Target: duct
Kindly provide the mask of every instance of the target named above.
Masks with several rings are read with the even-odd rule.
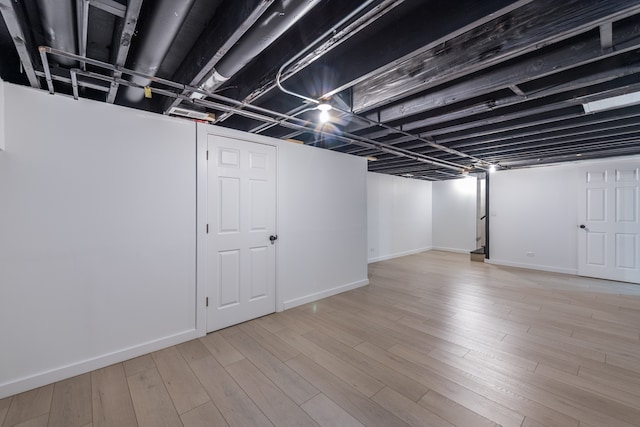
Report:
[[[367,12],[359,18],[356,18],[360,13],[368,8],[371,4],[376,3],[376,0],[367,0],[361,4],[342,19],[331,28],[311,43],[301,52],[296,54],[294,58],[297,62],[290,67],[287,74],[281,78],[282,82],[297,73],[328,52],[333,48],[338,46],[405,1],[406,0],[384,0],[376,5],[374,10]],[[243,99],[251,103],[271,90],[279,86],[273,81],[255,90]],[[222,122],[232,115],[231,113],[225,113],[216,119],[216,123]],[[316,47],[320,42],[324,42],[320,46]],[[306,57],[298,59],[306,53]]]
[[[209,93],[230,78],[289,29],[293,25],[315,6],[319,3],[319,0],[280,0],[275,3],[270,8],[263,16],[238,42],[216,65],[209,77],[199,88]],[[202,98],[202,94],[194,93],[191,97]]]
[[[150,24],[136,42],[135,57],[132,58],[132,69],[149,76],[155,76],[162,62],[192,6],[194,0],[157,0],[150,10],[150,14],[146,19]],[[126,87],[125,94],[127,100],[134,103],[142,100],[144,96],[143,90],[135,87]],[[130,81],[140,86],[148,86],[151,80],[134,75]]]
[[[57,49],[69,52],[77,53],[77,47],[75,31],[74,3],[70,0],[63,1],[37,0],[37,4],[47,44]],[[66,58],[57,58],[59,64],[71,67],[75,66],[76,62]]]

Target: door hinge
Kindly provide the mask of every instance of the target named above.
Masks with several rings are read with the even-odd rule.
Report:
[[[209,160],[209,152],[207,149],[206,154],[206,160]]]
[[[209,305],[209,299],[210,298],[206,297],[206,307],[210,306]]]
[[[209,231],[209,224],[206,224],[206,232],[208,235]]]

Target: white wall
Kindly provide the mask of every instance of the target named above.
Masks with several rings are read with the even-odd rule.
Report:
[[[578,184],[577,166],[573,164],[496,172],[490,178],[490,254],[492,263],[575,274],[577,273],[577,237],[576,233]]]
[[[423,181],[388,175],[373,173],[367,173],[367,209],[368,231],[368,262],[374,262],[424,251],[432,248],[432,182]]]
[[[0,398],[15,393],[195,337],[195,173],[195,124],[105,104],[50,95],[44,92],[5,83],[6,109],[6,151],[0,152],[0,330]]]
[[[279,141],[278,232],[278,277],[279,309],[286,309],[367,284],[367,230],[366,159],[302,145]]]
[[[474,177],[461,179],[433,182],[433,249],[457,252],[468,252],[477,248],[476,237],[477,181]]]

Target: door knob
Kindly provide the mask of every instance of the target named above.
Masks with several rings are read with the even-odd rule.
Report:
[[[582,224],[578,226],[580,227],[578,228],[584,229],[587,227],[583,224]]]
[[[277,235],[271,235],[269,238],[270,241],[272,245],[274,244],[275,240],[279,239]]]

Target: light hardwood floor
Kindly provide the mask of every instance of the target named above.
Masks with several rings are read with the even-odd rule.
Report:
[[[5,399],[0,400],[0,424],[4,426],[125,427],[132,426],[382,426],[554,426],[640,426],[640,286],[600,280],[506,268],[468,261],[468,256],[434,251],[369,265],[371,285],[220,331],[196,340]]]

